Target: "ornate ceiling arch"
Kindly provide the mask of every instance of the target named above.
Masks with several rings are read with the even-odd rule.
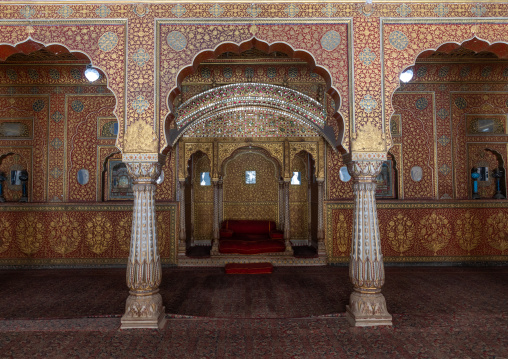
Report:
[[[248,83],[237,83],[214,88],[194,96],[179,107],[176,113],[176,128],[169,131],[169,142],[172,146],[188,131],[202,123],[235,111],[254,111],[259,110],[268,113],[279,121],[280,118],[288,118],[312,130],[317,135],[321,136],[336,150],[337,142],[332,128],[326,125],[326,110],[322,104],[308,96],[290,88],[270,84]]]

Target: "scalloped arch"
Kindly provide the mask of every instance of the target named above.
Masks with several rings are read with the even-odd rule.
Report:
[[[487,52],[493,53],[501,59],[508,59],[508,43],[504,42],[497,42],[491,43],[486,40],[481,39],[476,36],[471,37],[473,38],[467,39],[460,43],[451,41],[445,42],[433,49],[426,49],[420,52],[409,64],[402,66],[399,74],[405,71],[409,68],[415,65],[418,59],[426,58],[437,52],[449,54],[457,49],[462,48],[470,50],[476,53]],[[399,83],[398,85],[391,94],[389,105],[391,109],[390,115],[385,117],[385,128],[389,129],[390,120],[395,112],[392,104],[393,102],[393,96],[400,87],[400,81],[397,76]],[[387,131],[387,136],[391,136],[390,131]],[[393,143],[391,140],[390,142],[391,146]]]
[[[167,143],[163,153],[168,152],[171,145],[169,138],[169,130],[171,122],[174,120],[173,109],[173,101],[181,92],[181,84],[186,77],[194,73],[202,62],[211,59],[215,58],[226,52],[233,52],[238,54],[254,48],[269,53],[276,51],[284,53],[292,58],[296,57],[305,60],[309,65],[310,69],[322,77],[325,81],[327,87],[326,92],[331,96],[335,103],[335,112],[333,117],[337,122],[339,132],[337,144],[337,148],[342,152],[346,152],[342,145],[344,133],[344,122],[342,114],[338,110],[341,105],[341,96],[338,92],[332,85],[332,80],[330,75],[326,68],[317,64],[312,54],[305,50],[294,49],[289,44],[282,42],[275,42],[271,44],[258,39],[254,36],[249,40],[240,43],[226,42],[219,45],[214,49],[205,50],[198,53],[191,64],[180,70],[177,76],[177,84],[170,92],[166,99],[166,105],[171,111],[165,118],[164,123],[164,127]]]

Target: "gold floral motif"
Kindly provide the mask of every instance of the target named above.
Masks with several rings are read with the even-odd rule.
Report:
[[[156,224],[157,228],[157,241],[158,245],[159,255],[163,252],[166,247],[166,237],[164,229],[165,225],[164,224],[164,218],[162,213],[158,213],[160,214],[157,214],[157,220]]]
[[[411,248],[415,235],[415,227],[413,222],[409,218],[405,216],[401,213],[399,213],[391,219],[388,224],[387,227],[389,242],[392,249],[397,252],[402,256],[403,253]]]
[[[79,243],[79,239],[78,224],[76,220],[64,214],[62,216],[54,220],[50,224],[49,229],[49,233],[48,238],[52,249],[56,252],[60,254],[64,255],[73,251],[76,249]]]
[[[432,214],[425,216],[420,222],[422,227],[420,231],[421,242],[424,247],[434,252],[434,255],[437,255],[437,252],[447,246],[451,237],[451,227],[449,221],[445,217],[438,215],[433,211]]]
[[[495,214],[488,218],[487,223],[489,224],[488,233],[488,242],[490,246],[501,251],[503,256],[508,248],[508,215],[503,212]]]
[[[20,250],[24,253],[28,255],[32,255],[38,251],[41,245],[43,237],[43,225],[32,213],[20,220],[18,224],[16,229],[17,235],[17,239]]]
[[[456,233],[458,240],[459,246],[470,254],[470,251],[478,246],[481,238],[482,226],[479,218],[467,211],[457,220],[456,225],[457,230]]]
[[[124,141],[124,153],[158,153],[158,138],[152,127],[143,122],[139,120],[130,125],[127,129]]]
[[[12,227],[11,223],[4,218],[0,218],[0,253],[5,252],[9,247],[12,237],[12,231],[13,227]]]
[[[128,216],[123,218],[120,220],[116,229],[118,243],[121,249],[126,252],[130,251],[131,234],[132,224],[132,216]]]
[[[87,223],[85,228],[86,230],[86,243],[91,251],[97,254],[103,253],[109,246],[111,241],[112,235],[112,229],[110,221],[100,214],[98,214],[95,218]]]
[[[337,247],[340,253],[344,253],[347,251],[351,236],[351,229],[343,214],[339,214],[336,229]]]

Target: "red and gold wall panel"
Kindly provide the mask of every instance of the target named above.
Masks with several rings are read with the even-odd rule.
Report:
[[[468,202],[459,203],[407,202],[403,203],[387,202],[378,203],[378,213],[382,250],[385,262],[467,262],[506,261],[508,250],[508,204],[504,202],[495,203],[484,201]],[[351,248],[353,205],[349,203],[326,203],[326,241],[329,263],[348,262]]]
[[[132,222],[132,205],[128,204],[102,205],[98,204],[78,205],[65,204],[57,205],[0,205],[0,265],[43,265],[122,264],[126,263],[129,254]],[[159,249],[163,263],[176,265],[176,215],[177,205],[173,203],[158,203],[156,207]]]

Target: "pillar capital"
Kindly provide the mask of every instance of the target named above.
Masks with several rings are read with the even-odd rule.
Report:
[[[127,169],[135,184],[142,183],[147,183],[154,184],[160,175],[162,166],[161,163],[165,161],[165,156],[158,154],[123,154],[122,160],[126,165]]]
[[[354,181],[369,181],[375,179],[380,172],[382,165],[387,159],[387,154],[384,152],[377,153],[373,153],[353,152],[343,156],[344,161],[347,165],[348,171],[353,178]]]

